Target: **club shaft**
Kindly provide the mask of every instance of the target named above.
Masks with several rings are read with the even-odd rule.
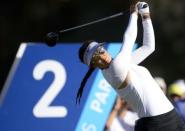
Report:
[[[94,21],[83,24],[69,28],[68,29],[60,30],[59,33],[62,33],[70,31],[81,28],[94,24],[104,21],[118,17],[123,15],[127,13],[128,11],[127,9],[126,11],[118,13],[115,14],[110,16],[99,19]]]

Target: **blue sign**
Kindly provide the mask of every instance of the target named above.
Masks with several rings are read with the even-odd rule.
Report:
[[[31,44],[22,44],[17,54],[16,59],[14,65],[14,73],[11,80],[10,80],[6,87],[7,92],[2,101],[1,105],[0,124],[1,122],[0,130],[7,131],[15,130],[20,131],[31,130],[29,131],[40,130],[50,131],[53,130],[74,130],[76,124],[86,101],[82,101],[81,105],[75,105],[75,99],[76,93],[82,79],[87,69],[79,61],[77,56],[79,45],[77,44],[72,45],[68,46],[65,44],[50,48],[42,44]],[[88,87],[92,83],[93,79],[90,79]]]
[[[1,122],[0,130],[5,131],[52,131],[50,130],[59,131],[77,131],[81,130],[88,131],[98,131],[104,128],[107,119],[114,103],[116,96],[116,94],[110,86],[103,78],[102,74],[98,71],[94,72],[90,79],[88,81],[82,97],[80,105],[76,105],[76,94],[83,78],[88,69],[88,67],[80,62],[78,58],[78,50],[80,46],[80,43],[66,44],[68,43],[61,43],[54,47],[48,47],[42,43],[25,43],[20,46],[14,63],[2,92],[0,102],[0,124]],[[110,52],[115,54],[116,52],[109,50]],[[115,49],[112,46],[110,49]]]
[[[99,131],[103,131],[104,128],[107,120],[111,111],[110,109],[111,109],[115,101],[116,97],[116,93],[113,89],[107,82],[103,77],[101,71],[98,71],[91,90],[83,112],[82,113],[81,118],[78,123],[76,130],[76,131],[85,130]],[[113,57],[118,53],[119,49],[117,51],[117,47],[121,48],[119,47],[122,45],[118,44],[110,44],[107,49],[112,56]]]

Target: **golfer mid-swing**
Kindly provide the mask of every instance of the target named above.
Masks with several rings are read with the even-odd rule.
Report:
[[[79,101],[82,95],[83,89],[88,78],[96,67],[100,68],[105,78],[108,82],[117,92],[119,96],[129,103],[132,107],[138,114],[140,118],[136,123],[135,131],[185,131],[184,123],[182,121],[175,111],[173,106],[162,91],[153,78],[148,70],[144,67],[137,65],[141,62],[146,58],[154,51],[155,47],[155,41],[153,28],[150,16],[149,7],[147,3],[143,2],[139,2],[135,5],[130,7],[130,14],[131,12],[129,23],[125,33],[123,37],[123,44],[120,51],[114,59],[109,54],[102,45],[94,41],[89,41],[83,44],[79,51],[79,57],[82,62],[90,67],[89,70],[83,80],[80,88],[77,95],[77,100]],[[137,25],[138,13],[141,15],[144,33],[143,34],[143,45],[132,53],[132,49],[136,39],[137,35]]]

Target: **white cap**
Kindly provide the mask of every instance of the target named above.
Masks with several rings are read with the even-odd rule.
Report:
[[[87,48],[84,53],[83,59],[84,63],[88,65],[89,66],[93,55],[96,50],[96,49],[101,45],[96,42],[91,42]]]

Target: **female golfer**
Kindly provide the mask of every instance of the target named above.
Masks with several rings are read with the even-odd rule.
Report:
[[[80,48],[79,53],[79,57],[82,62],[86,64],[90,67],[82,82],[79,90],[77,96],[77,100],[79,101],[82,95],[83,89],[87,80],[93,71],[96,67],[100,68],[105,78],[109,83],[125,101],[127,101],[138,114],[140,118],[136,123],[135,130],[136,131],[185,131],[184,124],[175,111],[173,106],[164,94],[149,72],[146,68],[138,65],[141,62],[146,58],[153,52],[155,48],[155,44],[154,33],[152,24],[150,16],[149,7],[147,3],[143,2],[139,2],[135,5],[130,7],[130,19],[125,33],[123,37],[123,44],[117,56],[113,59],[107,51],[103,48],[102,44],[92,41],[87,42]],[[138,13],[142,16],[143,31],[143,45],[139,48],[133,52],[132,51],[133,46],[135,42],[137,34],[137,25]]]

